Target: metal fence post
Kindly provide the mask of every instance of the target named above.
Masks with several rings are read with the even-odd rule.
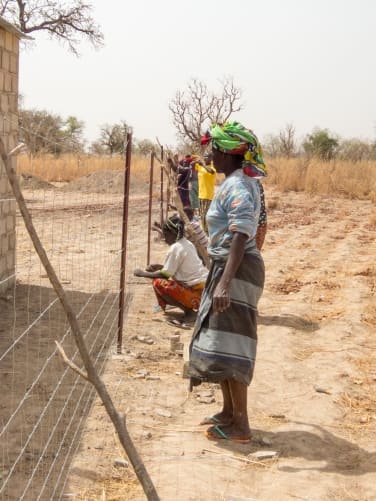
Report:
[[[149,196],[148,219],[148,228],[147,251],[147,265],[151,264],[150,263],[150,259],[151,237],[151,228],[152,206],[153,189],[154,167],[154,161],[155,153],[153,152],[151,154],[150,163],[150,167],[149,190]]]
[[[162,227],[164,220],[164,206],[163,208],[164,202],[164,192],[163,194],[164,188],[164,171],[162,167],[161,165],[160,172],[160,223]],[[164,150],[162,145],[161,147],[161,162],[163,165],[164,159]]]
[[[121,256],[120,282],[119,291],[119,309],[118,326],[117,349],[117,353],[122,353],[122,345],[124,318],[125,294],[126,263],[128,227],[129,192],[130,182],[131,153],[132,143],[132,132],[128,132],[126,138],[125,164],[124,181],[123,217],[122,222]]]

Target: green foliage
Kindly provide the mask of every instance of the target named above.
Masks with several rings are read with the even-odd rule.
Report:
[[[149,139],[144,139],[136,142],[135,152],[136,152],[142,155],[149,155],[152,151],[157,152],[159,149],[159,147]]]
[[[51,113],[45,110],[39,110],[33,109],[29,110],[21,109],[19,112],[19,132],[20,140],[25,143],[30,154],[50,153],[58,155],[64,153],[82,151],[84,144],[82,137],[83,133],[84,123],[72,115],[65,120],[59,115]]]
[[[312,133],[308,135],[303,143],[303,146],[305,153],[311,156],[315,156],[323,160],[330,160],[336,157],[337,152],[339,144],[338,138],[330,135],[328,129],[314,129]]]
[[[84,122],[79,120],[74,116],[70,116],[65,120],[64,127],[65,136],[71,140],[72,144],[76,144],[78,149],[82,149],[83,141]]]

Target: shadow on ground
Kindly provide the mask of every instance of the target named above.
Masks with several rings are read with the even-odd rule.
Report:
[[[280,459],[302,459],[313,462],[326,462],[322,465],[294,466],[280,465],[278,470],[293,473],[300,471],[315,470],[322,472],[329,472],[353,476],[376,472],[376,452],[370,452],[349,441],[330,432],[320,426],[313,424],[296,422],[299,426],[311,427],[313,431],[301,430],[278,431],[276,432],[253,429],[253,440],[251,444],[243,445],[223,440],[216,441],[216,445],[233,453],[246,455],[261,449],[266,449],[265,445],[260,446],[263,438],[271,442],[270,450],[278,451]]]
[[[311,321],[299,316],[290,314],[280,315],[259,315],[257,316],[258,324],[263,325],[269,326],[273,325],[277,325],[294,329],[313,332],[319,329],[319,323]]]

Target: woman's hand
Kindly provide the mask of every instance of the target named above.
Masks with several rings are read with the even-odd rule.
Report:
[[[145,275],[145,274],[144,270],[140,269],[135,269],[133,273],[134,275],[135,276],[140,277],[144,277]]]
[[[213,309],[215,313],[224,312],[230,305],[230,299],[229,288],[227,287],[220,281],[216,287],[214,291],[213,298]]]
[[[153,272],[161,270],[163,266],[160,264],[151,264],[146,267],[146,271],[151,272]]]
[[[213,310],[215,313],[222,312],[229,308],[230,304],[230,285],[232,280],[235,276],[237,270],[244,256],[245,244],[248,237],[244,234],[238,232],[234,232],[233,239],[230,248],[229,256],[226,263],[223,273],[213,293]]]

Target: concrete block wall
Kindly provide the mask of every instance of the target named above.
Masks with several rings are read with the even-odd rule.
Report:
[[[16,146],[18,135],[18,72],[19,50],[19,38],[14,34],[1,27],[0,28],[0,135],[4,143],[7,152]],[[0,295],[4,294],[10,288],[15,284],[15,237],[16,205],[4,168],[0,164]],[[14,157],[13,161],[15,166],[16,159]]]

